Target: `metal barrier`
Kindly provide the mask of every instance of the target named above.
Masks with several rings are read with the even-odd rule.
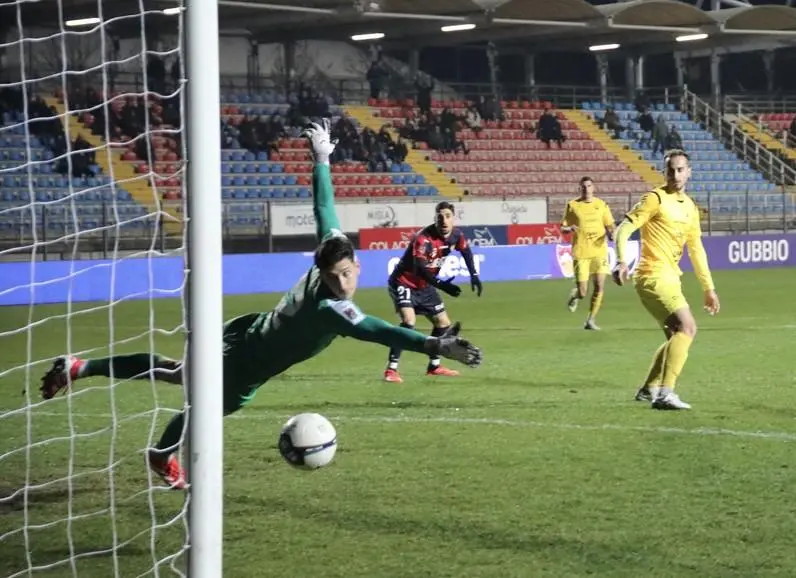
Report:
[[[601,88],[597,85],[572,85],[516,84],[502,83],[498,86],[501,100],[540,100],[549,101],[559,108],[578,108],[583,101],[602,101]],[[359,104],[367,101],[370,96],[370,83],[365,79],[348,78],[337,79],[320,74],[303,81],[330,96],[339,104]],[[220,81],[222,96],[226,92],[243,92],[252,93],[271,92],[287,96],[298,91],[298,82],[288,82],[284,77],[272,76],[248,77],[244,75],[222,75]],[[431,96],[438,100],[476,100],[480,97],[494,96],[492,83],[475,83],[437,82]],[[412,80],[404,77],[391,78],[383,97],[394,99],[417,99],[417,89]],[[113,75],[112,90],[140,93],[144,91],[143,75],[139,73],[118,72]],[[680,90],[677,86],[647,87],[644,91],[653,102],[669,103],[678,101]],[[626,87],[608,87],[608,99],[612,102],[629,101]],[[83,85],[92,85],[92,79],[89,74],[82,79]],[[53,90],[61,89],[60,85],[52,85]],[[43,88],[48,84],[42,83]]]
[[[785,147],[796,149],[796,135],[790,133],[788,129],[781,131],[774,130],[766,123],[756,118],[759,113],[767,113],[796,112],[796,96],[785,96],[775,99],[769,95],[729,95],[725,97],[724,108],[725,114],[734,115],[740,119],[753,124],[759,129],[773,138],[782,142]]]
[[[725,95],[724,100],[726,113],[734,114],[739,108],[743,110],[745,114],[752,113],[771,112],[775,113],[782,112],[796,112],[796,94],[790,94],[774,95],[770,93],[745,93],[741,94],[733,94]]]
[[[682,107],[695,121],[700,123],[709,131],[734,152],[764,174],[769,181],[784,187],[796,185],[796,171],[779,157],[745,132],[733,121],[714,108],[707,102],[692,92],[685,90],[682,101]]]

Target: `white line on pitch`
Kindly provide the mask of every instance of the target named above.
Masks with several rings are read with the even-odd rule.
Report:
[[[620,424],[579,424],[543,422],[495,418],[477,418],[455,417],[369,416],[327,415],[333,421],[375,423],[412,423],[416,424],[429,423],[461,425],[491,425],[523,428],[595,431],[644,432],[663,434],[703,436],[721,436],[775,440],[792,442],[796,440],[796,433],[773,431],[754,431],[707,427],[689,428],[658,426],[635,426]],[[254,413],[243,411],[243,413],[230,415],[226,419],[239,420],[283,420],[292,416],[285,414],[274,414],[266,412]],[[74,413],[72,417],[85,418],[112,418],[111,414],[95,413]],[[33,416],[67,417],[66,413],[36,411]],[[128,414],[116,416],[128,420],[137,416]],[[169,408],[159,408],[164,413],[173,413],[177,411]],[[141,414],[141,417],[151,416],[153,409]]]

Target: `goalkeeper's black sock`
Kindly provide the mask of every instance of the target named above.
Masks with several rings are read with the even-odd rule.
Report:
[[[182,438],[184,426],[184,412],[180,412],[173,417],[167,425],[160,439],[155,447],[156,450],[160,450],[157,454],[165,458],[179,449],[179,445]]]
[[[426,371],[432,370],[437,367],[441,364],[441,360],[439,356],[429,356],[429,363]],[[434,327],[430,336],[439,338],[445,335],[449,329],[449,325],[448,327]]]
[[[400,358],[402,350],[393,348],[389,349],[388,362],[388,369],[397,371]],[[408,329],[413,329],[415,328],[414,324],[402,323],[399,326]]]
[[[137,353],[128,355],[119,355],[111,357],[87,360],[78,372],[79,377],[101,376],[108,377],[112,376],[119,379],[146,378],[151,370],[160,367],[165,358],[147,353]]]

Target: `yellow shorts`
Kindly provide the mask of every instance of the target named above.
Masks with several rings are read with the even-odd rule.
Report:
[[[583,283],[588,282],[592,274],[607,275],[609,272],[608,256],[586,259],[574,259],[573,262],[574,275],[577,283]]]
[[[652,278],[644,278],[634,277],[634,285],[642,303],[649,313],[662,325],[670,315],[678,310],[689,306],[682,292],[682,287],[679,280]]]

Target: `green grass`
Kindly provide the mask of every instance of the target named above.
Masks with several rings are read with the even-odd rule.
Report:
[[[300,575],[333,577],[729,577],[792,576],[796,565],[793,455],[796,450],[793,289],[796,275],[792,269],[716,274],[723,310],[715,319],[701,313],[699,289],[688,275],[685,286],[701,327],[678,389],[692,412],[657,412],[630,400],[663,336],[643,310],[631,288],[608,287],[599,334],[581,330],[585,310],[572,315],[564,307],[569,284],[562,282],[488,284],[481,300],[469,294],[447,302],[453,318],[463,321],[465,334],[485,350],[485,365],[454,380],[424,378],[425,359],[405,353],[402,386],[380,383],[386,352],[378,346],[340,339],[327,352],[263,387],[253,405],[225,421],[225,578]],[[82,393],[36,405],[28,431],[26,412],[0,418],[0,496],[29,484],[63,480],[29,492],[27,518],[31,563],[47,565],[77,554],[113,550],[115,532],[118,553],[75,558],[77,576],[99,577],[144,575],[161,559],[160,576],[172,575],[167,557],[184,543],[183,497],[179,492],[150,491],[141,451],[168,419],[168,412],[152,413],[152,407],[180,407],[181,389],[138,381],[107,388],[107,380],[92,379],[80,384]],[[292,413],[318,410],[336,423],[339,451],[332,466],[312,473],[293,469],[280,458],[275,443],[281,425]],[[151,342],[164,354],[180,356],[182,337],[146,333],[151,312],[154,326],[173,329],[181,323],[179,302],[126,303],[113,308],[116,352],[148,350]],[[70,336],[63,317],[37,326],[30,334],[31,360],[45,360],[62,351],[70,338],[73,350],[96,349],[99,356],[110,341],[108,309],[72,317]],[[24,407],[28,333],[0,338],[0,384],[2,413]],[[0,541],[0,574],[6,576],[27,569],[25,535],[16,533]],[[22,498],[0,505],[0,535],[25,526]],[[229,298],[226,316],[270,307],[278,295]],[[393,318],[386,290],[363,291],[358,301],[366,311]],[[1,311],[0,333],[28,324],[27,307]],[[64,305],[35,308],[34,320],[66,312]],[[69,563],[41,575],[74,576]],[[29,369],[33,381],[46,369],[44,362]],[[34,441],[26,467],[25,445]]]

